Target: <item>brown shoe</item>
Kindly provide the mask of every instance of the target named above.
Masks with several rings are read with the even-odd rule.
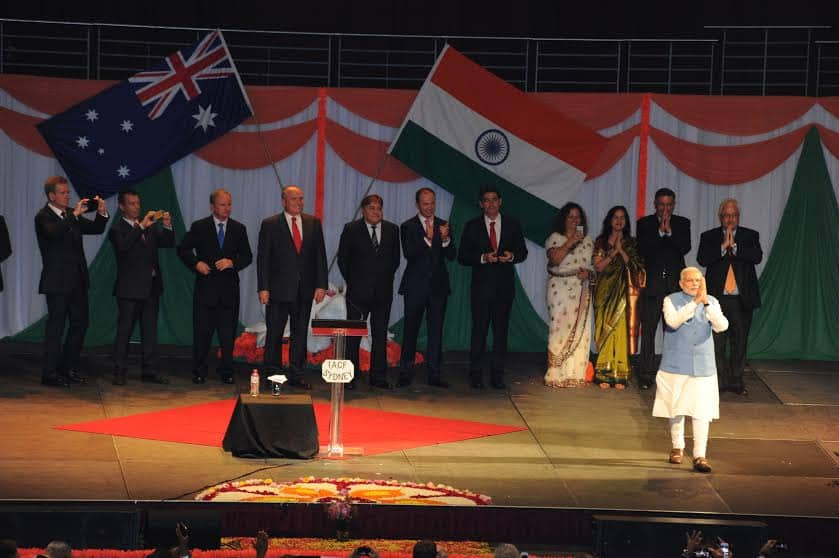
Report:
[[[673,464],[681,464],[683,457],[683,449],[673,448],[670,453],[669,462]]]
[[[696,457],[693,462],[693,467],[697,472],[706,473],[710,473],[712,469],[707,459],[703,457]]]

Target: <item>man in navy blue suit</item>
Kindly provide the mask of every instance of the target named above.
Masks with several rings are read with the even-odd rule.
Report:
[[[431,188],[424,187],[417,190],[415,198],[418,214],[402,223],[400,229],[402,249],[407,262],[398,291],[404,297],[404,330],[398,387],[410,386],[417,342],[417,337],[423,315],[425,312],[427,335],[425,358],[428,385],[449,388],[449,383],[443,379],[441,370],[443,325],[450,286],[446,260],[453,261],[456,255],[456,249],[448,222],[435,216],[436,204],[436,194]]]
[[[253,258],[245,225],[231,218],[232,196],[227,190],[220,188],[210,193],[210,207],[212,215],[194,222],[176,251],[186,267],[196,273],[193,301],[193,383],[204,384],[207,373],[207,358],[213,334],[217,332],[222,354],[221,362],[217,369],[223,383],[234,384],[233,369],[233,344],[239,313],[240,296],[239,281],[239,272],[251,264]]]

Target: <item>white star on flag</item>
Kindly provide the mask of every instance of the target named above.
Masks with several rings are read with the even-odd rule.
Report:
[[[98,119],[98,113],[95,109],[91,109],[86,112],[86,117],[88,121],[92,122]]]
[[[100,147],[98,150],[98,154],[101,155],[102,155],[106,152],[105,151],[104,149]]]
[[[129,120],[124,120],[121,124],[121,130],[125,132],[129,132],[133,130],[133,123]]]
[[[215,127],[214,119],[217,114],[212,112],[212,105],[210,105],[205,109],[199,105],[199,113],[192,115],[193,118],[197,120],[195,127],[196,128],[200,126],[206,133],[208,127],[212,126]]]
[[[122,178],[124,178],[128,177],[130,173],[130,169],[125,165],[121,165],[117,170],[117,174]]]
[[[83,149],[87,147],[89,145],[89,141],[87,137],[85,136],[81,136],[77,138],[76,142],[79,147]]]

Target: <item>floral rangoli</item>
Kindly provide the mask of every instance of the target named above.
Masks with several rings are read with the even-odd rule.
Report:
[[[194,499],[205,501],[271,502],[294,503],[328,503],[344,499],[352,503],[371,503],[399,505],[450,506],[475,506],[492,504],[489,496],[434,483],[422,484],[389,480],[369,480],[357,478],[326,478],[304,477],[293,481],[283,482],[275,482],[271,479],[252,479],[223,483],[203,491]]]

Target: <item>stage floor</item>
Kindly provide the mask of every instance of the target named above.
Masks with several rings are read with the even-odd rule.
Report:
[[[67,390],[40,385],[40,347],[2,343],[0,347],[0,396],[4,404],[0,420],[0,493],[1,499],[140,500],[190,499],[202,488],[236,478],[296,479],[303,476],[344,477],[439,483],[488,495],[501,506],[564,507],[604,510],[619,509],[766,515],[839,517],[839,363],[754,362],[746,380],[751,394],[745,397],[725,393],[721,399],[721,420],[712,424],[708,455],[715,472],[706,476],[692,471],[689,458],[679,467],[666,462],[670,447],[666,421],[651,417],[654,390],[602,390],[593,385],[580,389],[553,390],[542,385],[543,355],[511,355],[507,391],[473,390],[468,385],[465,354],[445,355],[451,390],[429,387],[420,376],[410,388],[391,391],[373,390],[363,383],[346,397],[346,405],[431,416],[526,427],[519,432],[343,460],[237,459],[219,448],[58,430],[55,425],[110,418],[232,398],[248,389],[248,373],[243,365],[232,387],[211,376],[202,387],[191,383],[188,357],[181,348],[167,351],[163,372],[171,377],[171,386],[142,385],[136,365],[130,369],[128,386],[111,386],[108,350],[94,351],[84,358],[90,383]],[[311,370],[314,401],[329,401],[329,387]]]

